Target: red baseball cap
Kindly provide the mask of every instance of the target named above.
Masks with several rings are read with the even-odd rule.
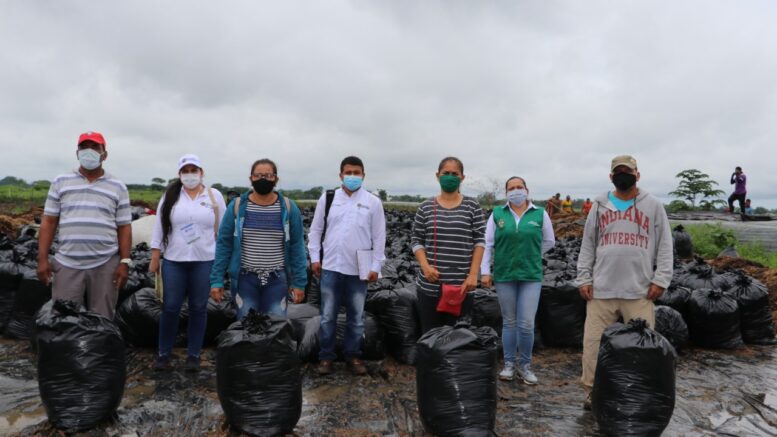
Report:
[[[98,132],[89,131],[84,133],[79,136],[78,145],[79,145],[85,141],[92,141],[103,146],[107,145],[106,144],[105,140],[102,134]]]

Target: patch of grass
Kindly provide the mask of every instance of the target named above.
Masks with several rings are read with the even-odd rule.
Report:
[[[764,265],[770,268],[777,268],[777,252],[770,252],[760,243],[747,243],[745,244],[738,244],[736,247],[737,251],[741,257],[751,261],[754,261]]]
[[[719,223],[713,224],[706,224],[690,225],[684,226],[686,230],[690,235],[693,243],[694,252],[699,255],[705,258],[714,258],[727,247],[737,245],[737,238],[733,230],[725,228]]]

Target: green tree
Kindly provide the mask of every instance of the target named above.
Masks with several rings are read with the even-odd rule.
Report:
[[[22,186],[26,187],[29,186],[25,180],[20,178],[18,178],[11,176],[7,176],[2,179],[0,179],[0,186],[10,185],[13,186]]]
[[[51,186],[51,182],[47,180],[37,180],[32,183],[32,185],[33,189],[38,190],[46,190]]]
[[[724,191],[713,187],[719,185],[714,181],[709,179],[709,175],[698,170],[694,169],[689,169],[679,172],[676,176],[680,181],[677,188],[667,194],[688,201],[692,209],[696,208],[698,198],[703,209],[712,209],[716,203],[726,203],[717,197],[723,195]]]
[[[381,201],[386,202],[388,199],[388,195],[386,190],[384,189],[378,189],[378,194]]]
[[[151,188],[154,189],[158,190],[162,190],[165,188],[166,180],[160,177],[155,177],[151,179],[152,183]]]

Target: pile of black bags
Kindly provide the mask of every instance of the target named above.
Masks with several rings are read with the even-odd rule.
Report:
[[[374,316],[368,312],[364,312],[364,333],[362,337],[362,354],[361,358],[365,360],[380,360],[385,358],[384,336],[380,325]],[[304,362],[317,362],[320,349],[319,333],[321,316],[316,316],[311,318],[305,323],[304,334],[303,334],[298,347],[298,352],[300,359]],[[343,313],[338,314],[336,329],[336,343],[335,350],[338,360],[344,360],[344,337],[346,325],[346,315]]]
[[[655,308],[655,330],[666,338],[678,352],[686,348],[689,340],[689,332],[687,324],[680,313],[669,306],[657,305]]]
[[[745,343],[760,344],[774,344],[775,340],[768,291],[765,285],[740,272],[733,276],[732,287],[726,292],[735,298],[740,310],[740,319],[742,339]]]
[[[675,376],[676,354],[674,349],[665,338],[647,327],[647,323],[641,319],[635,319],[628,324],[616,323],[606,328],[603,334],[599,351],[592,394],[592,407],[600,428],[606,435],[619,436],[659,436],[667,426],[672,416],[675,404]]]
[[[47,286],[36,279],[23,278],[20,283],[18,291],[15,294],[11,314],[5,326],[4,335],[10,338],[24,340],[29,339],[33,334],[36,313],[45,303],[51,299],[51,285]]]
[[[497,344],[498,338],[496,332],[490,327],[469,328],[463,324],[455,327],[445,326],[431,329],[418,340],[418,356],[416,373],[418,406],[421,419],[426,431],[434,435],[447,436],[492,436],[496,417],[497,389]]]
[[[41,398],[51,424],[56,428],[72,432],[90,429],[112,416],[121,402],[126,378],[126,361],[125,346],[118,327],[110,320],[98,314],[90,312],[75,302],[57,300],[43,309],[36,319],[35,332],[38,355],[38,379]]]
[[[562,272],[552,276],[547,276],[543,282],[540,301],[536,319],[541,334],[543,346],[566,347],[572,347],[581,348],[583,343],[583,336],[586,314],[586,302],[580,295],[579,290],[574,281],[576,277],[568,272]]]
[[[217,391],[227,422],[232,426],[250,435],[259,436],[271,436],[291,434],[301,415],[302,401],[300,366],[293,327],[286,319],[268,315],[260,315],[252,310],[244,319],[233,324],[219,336],[216,362],[217,372]]]
[[[387,351],[398,361],[407,364],[414,364],[416,360],[416,342],[420,334],[420,326],[417,315],[417,296],[414,290],[402,288],[394,290],[382,290],[368,294],[365,309],[375,316],[383,329]]]
[[[740,327],[740,314],[739,307],[735,298],[719,289],[706,289],[702,288],[694,291],[691,296],[689,303],[690,322],[689,326],[691,338],[695,345],[712,348],[734,349],[743,346],[743,342]]]

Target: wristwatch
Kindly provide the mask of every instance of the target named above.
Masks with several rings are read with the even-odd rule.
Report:
[[[131,259],[129,258],[124,258],[119,260],[121,264],[125,264],[129,267],[133,267],[133,263]]]

